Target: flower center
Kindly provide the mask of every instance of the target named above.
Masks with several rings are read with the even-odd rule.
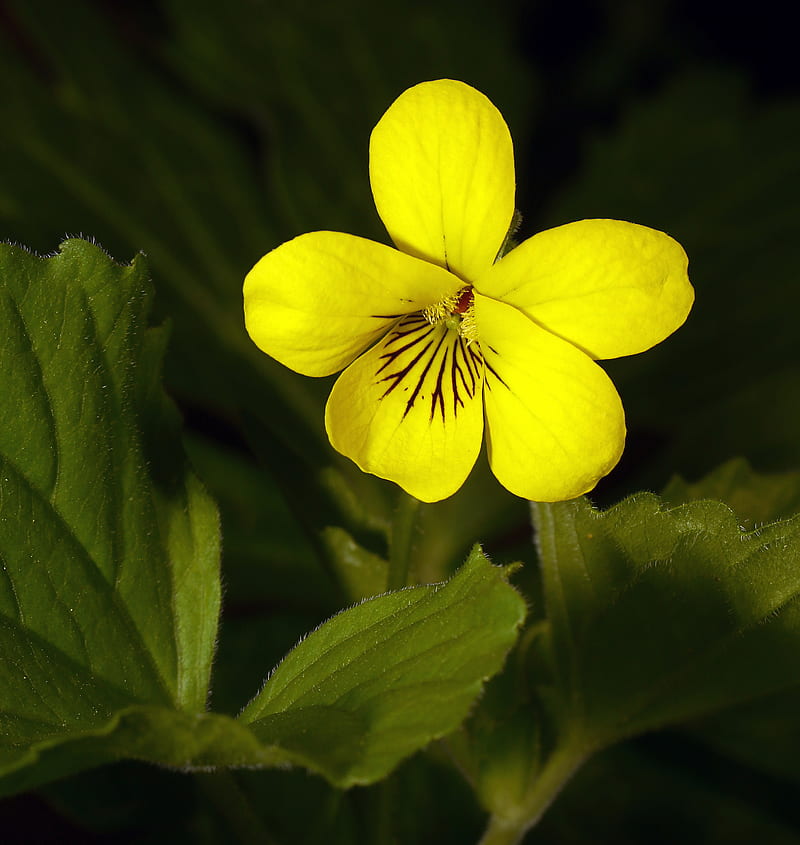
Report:
[[[444,298],[435,304],[422,311],[425,318],[431,325],[443,325],[449,330],[455,331],[469,344],[477,339],[477,327],[474,315],[474,298],[472,286],[467,285],[454,294]]]

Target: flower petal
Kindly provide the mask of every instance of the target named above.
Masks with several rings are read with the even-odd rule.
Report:
[[[362,470],[393,481],[422,501],[437,501],[453,494],[465,481],[479,453],[483,427],[482,393],[483,363],[477,344],[468,345],[452,330],[430,325],[420,313],[403,318],[387,336],[348,367],[335,383],[326,407],[326,428],[333,447],[354,461]]]
[[[247,275],[244,285],[246,327],[253,341],[265,352],[289,368],[309,376],[325,376],[342,369],[383,334],[402,315],[422,309],[455,292],[462,284],[457,278],[438,267],[414,258],[385,245],[347,234],[323,231],[302,235],[280,246],[263,257]]]
[[[395,244],[403,251],[448,268],[468,282],[492,264],[509,228],[514,212],[515,181],[512,139],[501,114],[483,94],[461,82],[446,79],[418,84],[399,96],[376,125],[370,140],[370,178],[377,210]]]
[[[475,313],[485,364],[484,398],[489,461],[494,474],[507,489],[524,498],[539,501],[559,501],[575,497],[588,491],[616,465],[623,451],[625,434],[624,413],[618,394],[605,372],[580,350],[538,326],[513,307],[476,294]]]
[[[687,276],[688,259],[682,247],[666,234],[646,227],[621,221],[600,219],[579,221],[542,232],[528,239],[498,262],[476,281],[479,292],[514,305],[540,325],[584,350],[594,358],[605,359],[642,352],[665,338],[683,324],[692,306],[694,293]]]

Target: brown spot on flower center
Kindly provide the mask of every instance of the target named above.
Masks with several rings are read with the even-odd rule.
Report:
[[[473,291],[472,287],[465,287],[459,294],[457,301],[451,313],[460,315],[465,313],[473,303]]]

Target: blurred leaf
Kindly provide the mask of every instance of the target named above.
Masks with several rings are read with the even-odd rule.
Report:
[[[492,566],[476,548],[460,571],[446,584],[410,588],[369,600],[334,617],[301,642],[276,669],[262,691],[244,710],[241,719],[263,743],[277,743],[315,770],[319,770],[340,787],[371,782],[384,776],[404,757],[459,726],[486,679],[499,670],[526,612],[522,598],[507,584],[504,570]]]
[[[437,75],[470,77],[518,116],[517,128],[522,129],[525,67],[507,50],[514,33],[511,12],[496,8],[465,17],[456,1],[437,8],[421,1],[377,7],[355,2],[329,10],[282,1],[233,0],[221,21],[216,2],[141,4],[118,8],[77,0],[67,7],[55,0],[6,3],[7,28],[0,36],[0,150],[6,176],[0,189],[0,215],[6,235],[44,249],[65,231],[87,231],[117,254],[145,250],[159,282],[159,302],[175,323],[167,378],[196,405],[226,416],[243,406],[270,424],[281,438],[327,459],[321,409],[325,385],[289,372],[258,351],[243,331],[241,296],[243,276],[261,255],[302,230],[338,228],[385,238],[373,206],[367,178],[368,134],[377,119],[404,87]],[[479,43],[484,60],[476,77],[465,45]]]
[[[0,394],[5,398],[0,409],[0,606],[0,765],[6,773],[33,764],[46,749],[74,770],[86,764],[79,756],[68,762],[58,749],[79,735],[105,733],[118,710],[143,702],[191,712],[205,708],[219,607],[219,542],[217,509],[183,461],[175,416],[157,382],[165,333],[146,328],[149,289],[142,260],[121,268],[93,244],[75,240],[65,242],[56,256],[44,260],[18,247],[0,245]],[[42,780],[54,776],[46,761],[21,777]]]
[[[303,527],[288,506],[280,489],[271,476],[259,468],[251,456],[224,443],[204,437],[189,436],[185,444],[193,465],[206,484],[213,490],[222,510],[222,525],[225,542],[225,593],[228,614],[240,603],[293,606],[305,611],[310,609],[324,616],[336,612],[335,587],[320,564],[315,549]]]
[[[389,564],[385,559],[363,548],[345,531],[338,527],[330,526],[322,531],[322,541],[327,549],[336,572],[350,598],[354,600],[377,595],[386,591],[388,582]]]
[[[283,845],[374,845],[382,840],[397,845],[416,845],[427,842],[455,845],[478,841],[483,815],[471,799],[468,787],[453,770],[434,761],[426,754],[418,754],[403,763],[386,779],[376,784],[347,791],[331,787],[322,779],[309,777],[304,771],[236,771],[235,776],[252,806],[264,817],[266,826],[277,842]]]
[[[731,507],[746,528],[751,529],[779,519],[785,519],[800,512],[800,472],[791,472],[767,474],[756,473],[744,459],[733,459],[716,469],[696,483],[688,483],[679,477],[673,478],[664,490],[662,496],[666,501],[674,505],[705,499],[717,499]]]
[[[419,532],[415,542],[415,553],[412,563],[413,573],[417,581],[425,583],[446,578],[453,570],[454,562],[463,558],[475,542],[479,542],[499,564],[520,561],[533,563],[530,528],[527,502],[509,493],[496,480],[490,470],[484,448],[465,484],[451,498],[426,505],[419,513]],[[535,568],[521,570],[520,580],[525,582],[526,594],[535,598],[527,589],[529,582],[536,578]]]
[[[525,845],[542,842],[563,845],[585,845],[589,843],[646,843],[650,845],[709,845],[713,843],[744,845],[761,842],[777,845],[797,845],[800,820],[797,811],[797,794],[783,785],[726,765],[723,761],[711,761],[700,753],[689,754],[683,743],[661,735],[610,749],[590,760],[567,786],[537,827],[524,840]]]
[[[114,20],[102,6],[78,0],[67,7],[51,0],[10,4],[7,12],[13,25],[0,33],[0,120],[5,128],[0,141],[5,177],[0,188],[0,216],[5,234],[44,250],[66,230],[90,233],[118,255],[144,250],[158,280],[159,305],[175,321],[167,376],[196,406],[227,415],[242,405],[268,420],[284,438],[304,442],[306,450],[322,449],[320,395],[312,381],[294,376],[257,350],[244,332],[240,289],[246,270],[275,240],[262,182],[254,172],[251,156],[236,129],[202,107],[159,63],[152,40],[136,37],[136,16]],[[152,19],[139,24],[151,28]]]
[[[215,662],[211,700],[214,711],[234,716],[241,712],[243,704],[251,698],[254,690],[262,687],[266,668],[274,666],[310,631],[318,627],[322,617],[318,611],[303,610],[290,604],[265,605],[256,601],[251,607],[241,601],[225,607],[221,622],[219,645]]]
[[[311,229],[335,229],[386,239],[373,206],[367,171],[369,133],[385,109],[406,88],[425,80],[446,77],[462,79],[486,92],[521,134],[526,125],[527,87],[531,71],[510,48],[515,38],[515,9],[504,6],[476,8],[466,16],[458,0],[441,0],[434,5],[422,0],[388,0],[380,4],[343,0],[335,6],[295,3],[290,0],[238,0],[221,28],[215,0],[196,0],[189,8],[179,0],[167,0],[165,7],[176,37],[166,50],[178,72],[214,101],[243,115],[258,128],[269,148],[265,164],[271,193],[282,227],[280,240]],[[476,64],[470,51],[480,49],[481,61]]]
[[[800,709],[800,685],[796,681],[792,689],[740,705],[697,721],[688,726],[686,730],[697,739],[726,757],[785,780],[800,784],[800,723],[797,716]]]
[[[676,471],[705,472],[734,455],[744,455],[762,468],[780,470],[800,463],[800,440],[795,422],[800,416],[800,348],[796,341],[796,315],[800,309],[800,289],[796,283],[796,269],[800,262],[800,241],[796,236],[796,222],[800,213],[800,162],[794,141],[800,134],[800,102],[796,99],[756,104],[744,79],[733,71],[691,71],[625,109],[615,127],[587,143],[583,166],[547,213],[547,226],[593,216],[627,219],[667,231],[686,247],[697,298],[688,322],[676,335],[646,354],[604,364],[619,385],[626,407],[633,444],[642,446],[623,460],[633,477],[626,489],[660,486]]]
[[[330,548],[323,539],[322,532],[332,525],[343,525],[360,539],[377,543],[379,552],[385,549],[389,528],[387,500],[395,486],[360,471],[354,464],[337,455],[334,465],[322,466],[310,456],[292,448],[282,448],[267,426],[254,417],[247,415],[244,420],[244,432],[253,453],[281,493],[292,516],[305,535],[309,546],[313,548],[320,563],[328,563]]]

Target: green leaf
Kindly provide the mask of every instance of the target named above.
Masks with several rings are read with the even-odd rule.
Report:
[[[457,575],[446,583],[405,590],[364,602],[322,625],[287,656],[239,720],[204,712],[219,600],[217,515],[213,505],[184,465],[173,412],[157,384],[164,333],[146,329],[147,287],[140,258],[130,267],[118,267],[95,245],[68,240],[57,256],[44,260],[16,247],[2,246],[2,393],[7,398],[0,420],[0,550],[5,576],[0,583],[0,721],[0,791],[8,794],[113,758],[132,757],[177,767],[306,765],[341,786],[378,780],[407,755],[458,726],[488,677],[499,669],[525,615],[524,601],[507,582],[507,570],[492,566],[477,548]]]
[[[532,503],[546,614],[521,642],[514,663],[527,669],[522,683],[506,670],[493,684],[511,682],[510,706],[504,714],[496,694],[488,696],[454,746],[482,804],[492,813],[484,842],[517,842],[536,823],[564,785],[591,754],[631,736],[704,716],[797,686],[800,661],[800,516],[750,533],[741,528],[735,514],[722,502],[700,501],[670,509],[654,494],[638,494],[603,512],[595,510],[584,497],[559,504]],[[518,742],[486,743],[485,726],[494,719],[501,741],[509,730]],[[513,699],[527,697],[528,721]]]
[[[219,609],[219,540],[216,508],[183,461],[175,415],[157,383],[165,334],[146,327],[149,287],[142,258],[126,268],[113,263],[101,249],[84,241],[66,241],[56,256],[42,259],[16,246],[0,245],[0,550],[0,770],[9,771],[36,761],[40,749],[51,749],[82,734],[106,731],[120,710],[145,703],[193,713],[205,708]],[[56,773],[46,768],[30,776],[38,782]],[[76,756],[70,766],[78,769],[86,763]]]
[[[533,505],[550,624],[555,680],[551,693],[558,703],[554,711],[562,734],[589,749],[601,747],[627,736],[702,715],[796,685],[800,667],[800,517],[750,532],[743,531],[731,509],[719,502],[697,502],[668,510],[656,496],[642,493],[604,512],[594,511],[585,499],[552,505]]]
[[[228,716],[206,713],[186,713],[163,707],[134,705],[117,709],[113,716],[90,725],[74,726],[72,731],[52,740],[41,740],[22,752],[15,749],[12,755],[2,748],[0,755],[3,776],[0,782],[0,795],[23,791],[43,782],[83,769],[123,758],[131,758],[149,761],[175,768],[230,766],[284,766],[293,761],[291,756],[274,747],[265,747],[258,742],[249,730]]]
[[[455,729],[463,720],[486,679],[499,670],[525,616],[525,601],[506,583],[506,570],[491,565],[477,547],[457,574],[444,584],[411,588],[372,599],[337,615],[299,644],[277,668],[260,694],[249,704],[240,718],[262,742],[278,744],[340,786],[371,782],[383,776],[407,755]]]

